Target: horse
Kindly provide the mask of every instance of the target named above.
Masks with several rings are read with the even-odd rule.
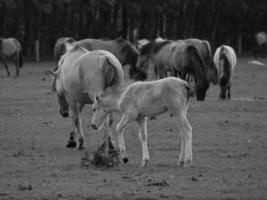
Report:
[[[207,71],[207,75],[209,82],[215,84],[213,85],[217,85],[218,83],[218,73],[215,65],[213,61],[213,57],[210,43],[206,40],[202,40],[195,38],[187,38],[189,39],[185,39],[184,42],[190,44],[194,45],[198,50],[202,56],[205,62],[205,66]]]
[[[69,117],[69,110],[72,117],[73,125],[73,130],[70,135],[67,145],[68,148],[73,148],[77,146],[75,139],[76,129],[79,135],[79,149],[84,149],[84,135],[81,120],[81,114],[83,107],[87,104],[92,104],[95,95],[100,92],[104,92],[108,88],[116,88],[124,81],[124,75],[122,67],[118,59],[108,51],[100,50],[89,51],[78,45],[71,45],[66,42],[66,52],[59,61],[57,71],[50,71],[53,77],[52,88],[57,94],[58,101],[60,109],[59,111],[62,117]]]
[[[177,77],[178,75],[185,80],[188,74],[194,75],[195,79],[196,94],[197,100],[204,100],[205,98],[206,92],[209,87],[209,82],[207,76],[207,72],[204,61],[198,49],[194,45],[185,43],[184,41],[175,41],[166,40],[158,42],[154,41],[149,42],[141,48],[137,63],[137,67],[142,69],[143,71],[147,71],[150,62],[152,63],[156,77],[163,78],[167,76],[167,72],[171,72],[171,75]]]
[[[137,122],[138,130],[142,148],[142,158],[141,165],[142,167],[146,166],[149,160],[149,156],[147,144],[147,117],[156,116],[168,112],[175,118],[180,129],[181,143],[181,149],[178,164],[181,166],[190,166],[192,162],[192,128],[186,117],[189,102],[189,98],[193,95],[193,89],[187,82],[175,77],[166,77],[168,78],[145,82],[136,82],[124,88],[120,88],[119,90],[110,92],[108,89],[105,93],[95,96],[93,107],[93,114],[91,122],[91,127],[96,130],[100,127],[107,115],[111,112],[119,111],[122,115],[121,119],[117,125],[119,147],[123,161],[128,163],[128,157],[126,153],[123,136],[123,129],[129,124],[133,122]]]
[[[232,79],[234,69],[236,65],[237,60],[235,52],[233,48],[229,46],[225,45],[222,45],[216,49],[214,56],[214,62],[218,71],[219,77],[220,90],[220,94],[219,98],[224,99],[226,99],[226,95],[229,100],[231,97],[231,77]]]
[[[257,45],[258,46],[254,49],[253,53],[256,58],[260,56],[263,57],[267,56],[265,55],[267,50],[267,34],[265,32],[261,31],[262,32],[259,32],[255,34],[255,38]]]
[[[137,49],[126,40],[122,38],[118,38],[113,40],[103,39],[85,39],[74,42],[90,51],[93,50],[105,50],[110,52],[114,55],[116,56],[123,66],[128,64],[130,65],[129,76],[132,79],[137,80],[141,80],[141,81],[146,79],[146,73],[140,70],[136,69],[136,64],[138,56],[138,52]]]
[[[16,76],[19,76],[19,69],[22,68],[23,64],[22,52],[22,48],[20,42],[15,38],[0,38],[0,61],[2,61],[4,65],[8,76],[10,75],[10,74],[7,63],[8,59],[11,59],[14,63],[16,67]]]
[[[62,38],[58,38],[55,44],[53,52],[54,59],[58,62],[61,56],[65,53],[66,49],[65,47],[65,43],[70,43],[70,44],[74,42],[75,40],[71,37],[60,37]]]

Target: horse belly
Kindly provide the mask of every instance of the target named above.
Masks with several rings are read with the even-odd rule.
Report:
[[[3,46],[2,51],[5,56],[11,56],[15,53],[16,47],[15,45],[8,43],[3,43]]]
[[[144,115],[145,116],[155,116],[163,113],[167,111],[167,107],[164,104],[160,98],[155,98],[157,99],[151,99],[146,101],[139,104],[139,108],[140,114]]]

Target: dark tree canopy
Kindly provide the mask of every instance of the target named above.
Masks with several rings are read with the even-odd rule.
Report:
[[[213,46],[217,46],[222,43],[228,44],[236,48],[242,44],[243,50],[249,51],[256,46],[254,36],[257,31],[267,31],[267,0],[261,0],[163,0],[87,0],[0,0],[0,37],[16,37],[22,42],[24,50],[24,55],[29,57],[34,55],[34,41],[39,39],[40,45],[41,56],[52,56],[54,43],[58,37],[72,37],[76,39],[89,38],[115,38],[121,36],[132,41],[142,38],[153,39],[159,36],[164,38],[173,39],[182,39],[192,37],[209,40]],[[136,35],[132,34],[135,30]]]

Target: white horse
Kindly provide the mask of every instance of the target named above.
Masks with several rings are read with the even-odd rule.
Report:
[[[20,42],[15,38],[1,38],[0,36],[0,61],[4,64],[8,77],[10,74],[8,67],[7,62],[9,59],[12,60],[15,65],[16,69],[16,76],[19,76],[19,69],[22,68],[23,64],[22,53],[22,48]]]
[[[53,90],[56,91],[60,108],[60,114],[64,117],[68,117],[70,111],[73,121],[73,130],[70,134],[70,137],[68,141],[67,147],[71,148],[76,147],[75,135],[76,129],[80,137],[79,140],[79,149],[84,149],[84,135],[81,120],[81,112],[85,104],[92,104],[93,102],[94,96],[100,92],[104,92],[108,88],[115,88],[119,86],[123,83],[124,77],[122,66],[116,57],[112,54],[103,50],[88,51],[78,45],[71,46],[71,45],[67,43],[66,52],[61,58],[58,65],[58,69],[55,71],[50,71],[54,78],[52,86]]]
[[[233,48],[229,46],[225,45],[222,45],[216,49],[214,56],[214,62],[218,71],[219,81],[221,90],[220,94],[220,98],[223,99],[227,98],[225,97],[227,96],[229,100],[231,97],[231,81],[233,74],[233,72],[237,62],[237,59],[236,54]]]
[[[123,89],[110,92],[106,89],[106,93],[95,97],[95,101],[93,105],[93,115],[91,123],[91,127],[96,130],[100,127],[107,115],[111,112],[117,111],[121,112],[122,116],[120,121],[117,125],[119,148],[124,162],[128,162],[128,157],[126,153],[123,136],[123,129],[130,123],[137,121],[139,136],[142,146],[142,160],[141,165],[142,167],[147,165],[149,158],[147,143],[147,117],[156,116],[168,111],[171,115],[175,117],[180,129],[181,143],[181,149],[179,159],[179,166],[189,166],[192,162],[192,128],[186,117],[189,99],[189,98],[193,93],[193,89],[187,82],[175,77],[169,77],[163,79],[147,82],[136,82]]]

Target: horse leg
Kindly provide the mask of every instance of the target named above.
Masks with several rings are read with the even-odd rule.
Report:
[[[227,86],[227,95],[228,99],[231,99],[231,83],[230,80]]]
[[[149,156],[147,144],[147,119],[145,118],[141,118],[137,120],[138,127],[139,139],[141,141],[142,149],[142,156],[141,167],[143,167],[147,166],[147,164],[149,160]]]
[[[0,59],[1,59],[4,66],[6,70],[7,74],[7,76],[10,76],[10,74],[7,63],[5,59],[6,58],[0,57]]]
[[[79,136],[79,144],[78,149],[80,150],[84,149],[84,134],[82,126],[81,115],[82,107],[83,109],[84,105],[78,104],[78,112],[76,116],[78,117],[75,120],[75,125],[77,128],[77,129]]]
[[[125,147],[123,135],[124,129],[125,126],[131,122],[134,121],[135,118],[131,115],[126,113],[124,113],[120,121],[117,125],[117,130],[118,134],[117,137],[118,135],[119,148],[123,162],[126,163],[128,162],[128,157],[126,153],[126,149]]]
[[[17,54],[14,60],[14,62],[16,69],[16,76],[19,76],[19,55]]]
[[[220,92],[220,99],[224,99],[223,100],[226,98],[226,89],[227,91],[226,86],[222,86],[221,84],[220,89],[221,87]]]
[[[68,148],[75,148],[77,145],[76,140],[75,142],[76,130],[79,131],[78,128],[80,121],[79,123],[79,118],[78,105],[74,103],[73,103],[69,105],[70,107],[72,119],[72,130],[70,134],[70,136],[68,142],[66,146]]]

